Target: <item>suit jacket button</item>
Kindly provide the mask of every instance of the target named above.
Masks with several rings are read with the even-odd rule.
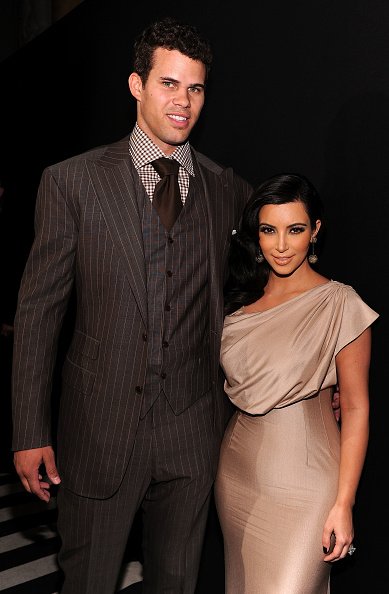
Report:
[[[143,390],[144,389],[140,386],[136,386],[135,389],[136,393],[141,394]]]
[[[166,379],[167,375],[165,372],[162,372],[161,374],[161,378],[164,379]]]
[[[147,339],[147,335],[148,334],[144,333],[142,335],[143,342],[144,340],[146,343]]]

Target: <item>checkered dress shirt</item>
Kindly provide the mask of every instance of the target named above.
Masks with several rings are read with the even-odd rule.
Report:
[[[155,187],[160,178],[157,172],[151,164],[151,162],[161,157],[167,157],[136,124],[130,136],[129,143],[129,149],[130,155],[151,202]],[[173,158],[178,161],[180,165],[178,179],[182,200],[184,204],[189,188],[189,175],[194,176],[194,172],[189,142],[187,142],[183,145],[178,146],[170,158]]]

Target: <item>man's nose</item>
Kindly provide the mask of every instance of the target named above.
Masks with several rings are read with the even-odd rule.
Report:
[[[187,89],[183,88],[179,88],[172,102],[176,105],[178,105],[186,108],[190,106],[190,95]]]

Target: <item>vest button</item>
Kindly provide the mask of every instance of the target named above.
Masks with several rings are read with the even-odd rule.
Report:
[[[135,390],[137,394],[141,394],[143,390],[144,389],[140,386],[136,386],[135,389]]]
[[[166,341],[164,341],[163,340],[162,345],[163,348],[167,348],[169,345],[170,344]]]
[[[160,375],[160,376],[162,379],[166,379],[167,375],[165,372],[162,372]]]
[[[174,239],[173,238],[169,236],[168,239],[168,243],[172,244],[174,241]]]
[[[146,343],[147,339],[147,333],[143,333],[142,336],[143,341],[145,341]]]
[[[171,270],[168,270],[166,273],[168,277],[172,277],[173,274]]]
[[[171,306],[167,304],[165,306],[165,310],[168,311],[172,310],[171,309]]]

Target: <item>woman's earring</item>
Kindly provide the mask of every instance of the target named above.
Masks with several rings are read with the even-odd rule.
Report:
[[[255,258],[256,262],[259,264],[263,263],[265,258],[264,257],[261,251],[259,250],[258,254]]]
[[[311,243],[310,241],[311,247],[311,252],[308,257],[308,260],[310,264],[316,264],[318,260],[318,256],[315,253],[315,245],[317,241],[317,239],[315,236],[311,238]]]

